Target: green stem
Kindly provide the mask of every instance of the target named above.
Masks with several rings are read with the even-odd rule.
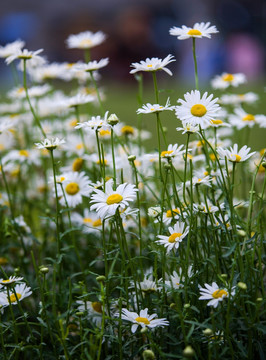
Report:
[[[195,75],[195,85],[197,90],[199,90],[198,79],[197,61],[196,56],[196,40],[193,36],[192,40],[193,42],[192,46],[193,52],[194,65]]]

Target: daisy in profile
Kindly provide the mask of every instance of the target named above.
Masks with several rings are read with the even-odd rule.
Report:
[[[166,276],[170,279],[165,281],[165,284],[171,288],[176,289],[182,288],[184,286],[183,284],[185,281],[185,275],[184,271],[181,268],[177,270],[179,271],[174,271],[170,277]],[[193,276],[193,272],[191,264],[188,268],[187,276],[190,278]]]
[[[87,63],[77,63],[77,64],[73,66],[72,70],[75,71],[81,71],[90,72],[98,70],[108,65],[109,61],[109,58],[104,58],[99,61],[94,60]]]
[[[79,215],[81,214],[75,212],[71,214],[71,216],[72,222],[78,226],[81,226],[84,233],[90,233],[99,234],[100,236],[100,231],[98,231],[102,229],[102,222],[98,215],[94,212],[90,212],[89,209],[84,209],[83,215]]]
[[[142,328],[148,327],[149,328],[161,327],[168,326],[169,322],[164,318],[159,319],[155,319],[156,316],[157,318],[157,314],[148,315],[148,307],[143,310],[141,310],[139,314],[135,312],[131,312],[123,307],[122,311],[122,315],[121,318],[134,324],[132,325],[131,329],[132,333],[135,333],[139,325]]]
[[[215,89],[225,89],[229,87],[230,86],[237,87],[241,84],[245,83],[247,81],[245,75],[241,73],[232,74],[230,73],[222,73],[222,75],[216,75],[212,81],[211,79],[211,86]]]
[[[220,106],[217,104],[218,98],[213,99],[213,94],[209,95],[206,91],[201,98],[199,90],[192,90],[191,93],[187,92],[184,96],[185,100],[179,98],[178,101],[181,105],[176,107],[176,116],[185,124],[189,123],[193,126],[200,125],[203,129],[210,125],[210,121],[217,116],[218,111],[220,111]]]
[[[60,140],[59,138],[53,138],[49,139],[47,138],[39,143],[35,143],[35,144],[38,149],[42,149],[53,150],[57,148],[59,146],[65,143],[65,140],[63,139]]]
[[[9,294],[6,292],[5,291],[1,292],[0,293],[0,305],[4,306],[5,307],[9,305],[10,302],[13,305],[17,305],[17,300],[19,300],[20,301],[29,296],[32,294],[31,288],[26,286],[26,284],[18,284],[12,289],[10,289]]]
[[[195,126],[190,123],[186,122],[188,123],[183,122],[185,123],[182,123],[183,127],[179,127],[175,129],[178,131],[182,131],[182,134],[192,134],[196,133],[196,134],[200,135],[199,130],[200,130],[199,125],[195,125]]]
[[[133,74],[140,71],[150,72],[154,72],[159,70],[163,70],[171,76],[172,76],[172,72],[167,68],[165,67],[172,62],[177,60],[173,59],[173,55],[169,54],[166,58],[162,59],[156,58],[147,58],[144,62],[143,60],[138,63],[132,63],[131,65],[134,69],[129,72]]]
[[[169,98],[168,98],[165,106],[164,106],[157,104],[152,104],[148,103],[137,110],[137,114],[144,113],[142,114],[156,113],[168,110],[171,111],[175,109],[175,107],[170,105],[170,101]]]
[[[108,115],[109,111],[106,111],[106,112],[103,119],[100,115],[94,116],[88,121],[81,123],[77,123],[77,126],[76,124],[75,129],[85,128],[85,129],[94,131],[99,129],[101,128],[104,130],[108,130],[110,129],[110,125],[107,122]]]
[[[229,291],[225,288],[219,288],[217,284],[213,281],[212,285],[205,284],[205,288],[199,286],[200,294],[199,300],[210,300],[207,304],[207,306],[212,306],[215,308],[218,306],[219,302],[223,301],[224,299],[229,297],[229,295],[234,296],[235,292],[233,287],[230,295]]]
[[[6,286],[8,286],[10,284],[14,284],[12,283],[18,282],[24,279],[22,278],[24,277],[18,277],[12,276],[7,279],[0,279],[0,287],[1,289],[1,285]]]
[[[66,200],[68,206],[73,208],[82,203],[82,196],[89,197],[92,191],[91,184],[88,176],[86,176],[84,172],[69,172],[61,176],[62,180],[63,178],[62,182],[57,185],[58,191],[58,195],[60,198],[60,203],[64,206],[66,206]]]
[[[173,158],[180,155],[180,156],[185,153],[185,150],[183,149],[184,145],[183,144],[178,146],[178,144],[173,144],[175,145],[170,144],[167,149],[167,150],[161,152],[161,158],[168,159]],[[190,150],[192,149],[187,149]]]
[[[178,220],[181,214],[181,212],[180,208],[172,208],[167,210],[163,213],[163,217],[162,221],[167,225],[170,225],[171,221],[174,219]]]
[[[177,39],[181,40],[185,40],[191,38],[203,38],[201,37],[211,38],[211,34],[217,33],[219,32],[216,27],[217,26],[210,26],[210,22],[206,23],[202,22],[200,23],[195,23],[192,28],[184,25],[180,28],[178,27],[174,27],[169,30],[170,35],[177,36]]]
[[[245,145],[240,149],[238,151],[238,144],[234,144],[232,148],[231,146],[230,149],[227,149],[220,147],[217,148],[217,151],[221,159],[223,159],[227,158],[229,161],[237,163],[246,161],[248,159],[256,153],[256,152],[249,153],[250,149]]]
[[[254,104],[259,98],[259,97],[256,93],[252,92],[247,92],[249,93],[241,94],[225,94],[220,97],[220,100],[221,104],[230,105],[234,105],[238,106],[243,103],[252,104]]]
[[[170,236],[158,235],[159,240],[155,241],[157,243],[164,246],[167,250],[167,255],[173,249],[178,249],[179,245],[189,232],[189,226],[185,228],[186,224],[180,221],[175,224],[173,228],[171,227],[168,228],[169,232],[170,232]]]
[[[78,309],[78,311],[82,311],[82,312],[86,311],[89,319],[98,327],[101,327],[102,317],[102,313],[103,313],[102,309],[102,305],[101,302],[97,301],[92,302],[90,301],[85,301],[79,300],[78,299],[77,304],[79,304]]]
[[[6,58],[5,62],[8,65],[17,59],[22,60],[35,60],[39,61],[39,64],[42,64],[46,61],[39,55],[43,50],[44,49],[40,49],[36,51],[30,51],[26,49],[21,50],[21,48],[14,53]]]
[[[25,44],[25,42],[21,40],[16,40],[15,42],[9,43],[4,46],[0,46],[0,58],[6,58],[12,55],[23,48]]]
[[[115,215],[117,208],[123,209],[127,207],[129,202],[134,201],[136,197],[136,192],[138,191],[134,185],[125,183],[118,186],[116,190],[113,190],[113,181],[109,180],[105,186],[105,192],[98,189],[94,189],[94,193],[91,197],[91,210],[96,210],[99,215],[101,219],[105,219],[107,217]]]
[[[90,31],[86,31],[78,34],[73,34],[68,37],[66,41],[66,43],[68,48],[89,49],[94,47],[103,43],[106,38],[106,35],[101,31],[94,33]]]

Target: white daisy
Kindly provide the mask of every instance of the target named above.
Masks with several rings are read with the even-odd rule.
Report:
[[[25,44],[25,42],[21,40],[16,40],[15,42],[9,43],[4,46],[0,46],[0,58],[6,58],[12,55],[23,48]]]
[[[203,95],[201,99],[201,93],[197,90],[192,90],[191,93],[187,92],[184,96],[185,100],[179,98],[178,101],[182,105],[176,107],[176,115],[182,122],[186,124],[188,123],[194,126],[199,124],[202,128],[206,128],[210,124],[210,120],[216,117],[219,110],[220,110],[220,106],[217,104],[218,98],[213,99],[213,94],[209,95],[206,91]]]
[[[159,240],[156,241],[156,243],[160,244],[165,246],[167,250],[167,254],[173,249],[178,249],[179,245],[189,232],[189,227],[185,228],[186,224],[179,221],[175,224],[173,228],[169,227],[168,229],[171,235],[170,236],[158,235]]]
[[[234,114],[231,114],[229,117],[229,121],[231,125],[235,126],[239,130],[247,126],[250,127],[252,127],[256,124],[254,123],[259,123],[262,119],[263,116],[266,117],[263,115],[255,115],[245,112],[241,107],[239,107],[234,110]]]
[[[64,206],[66,206],[64,195],[65,194],[66,199],[69,207],[75,207],[82,202],[82,196],[89,197],[92,191],[91,184],[88,176],[86,176],[84,172],[68,172],[62,176],[64,179],[61,184],[57,184],[58,191],[58,195],[60,198],[60,203]],[[64,194],[63,193],[64,190]]]
[[[259,97],[256,93],[252,92],[247,92],[249,93],[241,94],[225,94],[220,97],[220,100],[221,104],[230,105],[240,105],[241,103],[254,104],[259,98]]]
[[[71,35],[67,38],[66,43],[68,48],[89,49],[96,46],[101,44],[106,39],[106,35],[101,31],[94,33],[90,31],[86,31],[78,34],[73,34]]]
[[[168,97],[165,107],[158,104],[152,104],[148,103],[137,110],[137,114],[144,113],[142,114],[156,113],[161,112],[166,110],[170,110],[171,111],[175,109],[175,107],[170,105],[170,101]]]
[[[210,300],[207,304],[207,306],[212,306],[215,308],[218,306],[219,302],[223,301],[224,299],[229,297],[229,291],[225,288],[219,288],[217,284],[214,281],[211,286],[205,283],[205,288],[199,287],[200,293],[199,301],[200,300]],[[234,294],[234,288],[232,288],[231,293],[232,297]]]
[[[51,86],[47,84],[43,84],[45,85],[35,86],[30,87],[32,88],[28,88],[28,94],[30,98],[35,98],[40,97],[44,95],[51,90]],[[16,87],[8,92],[7,95],[9,98],[14,99],[22,99],[26,98],[26,92],[24,88],[25,87]]]
[[[171,28],[169,32],[171,34],[169,35],[177,36],[178,40],[183,40],[191,38],[200,38],[204,37],[211,38],[211,34],[217,33],[219,32],[216,27],[217,26],[210,26],[210,22],[206,23],[203,22],[199,23],[195,23],[193,27],[193,28],[183,25],[182,28],[176,27]]]
[[[43,51],[43,49],[40,49],[36,51],[29,51],[26,49],[22,49],[24,50],[19,49],[14,53],[6,58],[5,62],[6,62],[8,66],[11,62],[12,62],[17,59],[24,60],[29,60],[33,59],[38,60],[41,62],[44,62],[44,60],[41,56],[37,55]]]
[[[170,287],[174,289],[178,289],[183,287],[184,286],[183,284],[185,281],[185,275],[182,269],[178,269],[180,270],[178,272],[174,271],[172,275],[170,275],[170,279],[165,281],[165,284]],[[189,277],[189,278],[193,276],[192,266],[190,265],[188,268],[187,276]]]
[[[82,71],[89,72],[98,70],[108,65],[109,61],[109,58],[104,58],[99,61],[94,60],[87,63],[77,63],[77,64],[73,66],[72,70],[75,71]]]
[[[166,58],[162,59],[156,58],[147,58],[144,62],[143,60],[139,63],[132,63],[131,66],[135,68],[129,72],[133,74],[140,71],[145,71],[152,72],[160,70],[163,70],[172,76],[172,72],[167,68],[165,67],[172,62],[177,60],[173,59],[173,55],[169,54]]]
[[[49,139],[47,138],[39,143],[35,143],[36,147],[39,149],[44,149],[53,150],[57,148],[59,146],[65,143],[65,140],[63,139],[60,140],[59,138],[53,138]]]
[[[105,192],[98,189],[94,189],[95,194],[92,195],[91,198],[93,205],[91,205],[91,210],[96,210],[101,218],[103,219],[109,216],[113,216],[116,212],[119,207],[123,209],[130,204],[127,203],[135,200],[136,196],[136,192],[138,191],[134,185],[125,183],[118,186],[116,190],[113,190],[113,181],[108,181],[105,186]]]
[[[174,219],[178,220],[181,214],[181,212],[180,208],[172,208],[163,213],[163,217],[162,221],[167,225],[169,225],[173,219]]]
[[[24,277],[18,277],[12,276],[7,279],[0,279],[0,288],[1,286],[1,285],[8,286],[6,285],[13,284],[14,282],[18,282],[24,279],[22,278]]]
[[[122,316],[120,317],[124,320],[129,321],[133,324],[131,328],[132,333],[135,333],[139,325],[143,328],[147,327],[150,328],[161,327],[170,325],[169,324],[169,323],[165,318],[157,319],[153,319],[158,316],[157,315],[157,314],[148,315],[148,307],[143,310],[142,309],[138,315],[136,312],[131,312],[123,307],[122,312]]]
[[[77,129],[83,128],[94,131],[99,129],[100,128],[104,129],[102,130],[106,130],[110,129],[110,125],[107,122],[108,115],[109,111],[107,111],[104,116],[104,118],[103,119],[100,115],[94,116],[88,121],[82,123],[78,123],[75,127]]]
[[[86,311],[89,319],[98,327],[101,327],[102,317],[102,313],[103,313],[102,309],[102,305],[101,302],[97,301],[92,302],[90,301],[85,301],[79,300],[78,299],[77,304],[79,304],[78,309],[78,311],[82,311],[82,312]]]
[[[100,236],[100,231],[98,231],[102,229],[102,222],[97,213],[93,212],[90,212],[89,209],[84,209],[83,215],[81,215],[75,212],[71,214],[71,216],[72,222],[78,226],[82,226],[82,231],[85,233],[90,233],[99,234]]]
[[[212,81],[211,79],[211,86],[215,89],[225,89],[230,86],[236,87],[246,82],[246,77],[244,74],[240,73],[233,74],[229,73],[222,73],[222,75],[216,75]]]
[[[162,151],[161,154],[161,158],[165,158],[166,159],[175,157],[183,154],[187,150],[181,149],[185,146],[183,144],[178,146],[178,144],[173,144],[175,145],[170,144],[167,149],[166,151]],[[190,148],[189,150],[191,150]]]
[[[192,125],[192,124],[188,122],[184,122],[182,123],[183,127],[179,127],[175,129],[178,131],[182,131],[182,134],[188,133],[186,134],[192,134],[196,133],[196,134],[200,135],[199,132],[200,128],[199,130],[199,125]]]
[[[20,301],[29,296],[32,294],[31,288],[26,286],[26,284],[17,284],[14,288],[9,290],[9,297],[7,292],[0,292],[0,305],[5,306],[3,307],[9,306],[9,300],[12,305],[17,305],[17,299]]]
[[[229,161],[238,163],[239,162],[243,162],[250,158],[250,157],[256,153],[256,152],[249,153],[250,149],[245,145],[240,149],[238,151],[238,144],[234,144],[232,148],[231,146],[230,149],[225,149],[221,147],[218,147],[217,150],[218,153],[221,158],[222,159],[223,159],[227,158]]]

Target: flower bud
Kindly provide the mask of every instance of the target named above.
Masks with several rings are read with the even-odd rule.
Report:
[[[128,161],[135,161],[136,157],[135,155],[129,155],[128,157]]]
[[[44,266],[42,266],[39,271],[41,272],[39,273],[46,274],[49,272],[49,268]]]
[[[76,315],[80,317],[84,315],[84,312],[80,311],[79,311],[75,313],[77,314]]]
[[[147,327],[143,327],[140,332],[143,334],[147,333],[148,332],[148,328]]]
[[[227,278],[227,274],[221,274],[221,276],[224,280],[225,279]]]
[[[208,328],[207,328],[203,330],[203,334],[206,336],[211,336],[213,333],[212,329]]]
[[[266,168],[266,162],[264,160],[261,164],[262,167]]]
[[[185,303],[187,304],[184,304],[184,309],[189,309],[190,308],[190,304],[189,303]]]
[[[116,125],[119,121],[118,116],[117,118],[116,114],[112,114],[108,117],[107,122],[111,125]]]
[[[107,281],[106,280],[106,277],[102,275],[97,277],[96,276],[96,281],[100,283],[103,282]]]
[[[238,282],[237,286],[242,290],[247,290],[247,286],[246,283],[242,282]]]
[[[171,169],[171,165],[169,163],[165,163],[167,164],[164,164],[164,167],[166,171],[167,171]]]
[[[237,230],[237,234],[240,236],[245,237],[246,236],[246,232],[245,231],[240,229],[241,230]]]
[[[142,354],[143,355],[143,359],[146,360],[154,360],[155,358],[155,356],[152,350],[147,350],[149,349],[145,350],[144,350]]]
[[[194,349],[189,345],[183,350],[183,354],[184,356],[189,358],[194,357],[195,353]]]

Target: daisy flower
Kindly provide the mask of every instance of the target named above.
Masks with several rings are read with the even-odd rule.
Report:
[[[0,58],[6,58],[12,55],[23,48],[25,44],[25,42],[21,40],[16,40],[15,42],[9,43],[4,46],[0,46]]]
[[[247,126],[251,128],[252,127],[256,124],[254,123],[259,123],[264,115],[254,115],[246,112],[240,107],[239,107],[234,110],[234,114],[232,114],[229,116],[229,120],[230,124],[240,130],[241,129]]]
[[[225,149],[221,147],[218,147],[217,150],[218,153],[221,158],[222,159],[223,159],[227,158],[229,161],[238,163],[239,162],[243,162],[250,158],[250,157],[256,153],[256,152],[249,153],[250,149],[245,145],[240,149],[238,151],[238,144],[234,144],[232,148],[231,146],[230,149]]]
[[[68,107],[74,107],[76,106],[86,104],[95,101],[95,97],[91,95],[79,94],[76,95],[68,99],[66,99],[65,104]]]
[[[179,221],[179,222],[175,224],[173,228],[171,227],[168,228],[169,232],[170,232],[170,236],[158,235],[159,240],[155,242],[162,245],[167,249],[167,254],[173,249],[178,249],[179,245],[189,232],[189,227],[185,227],[185,223],[183,223]]]
[[[199,131],[200,129],[199,130],[199,125],[195,125],[195,126],[190,123],[187,122],[185,123],[186,122],[182,123],[183,127],[179,127],[175,129],[178,131],[182,131],[182,134],[188,133],[186,134],[192,134],[196,133],[196,134],[200,135]]]
[[[165,67],[172,62],[177,60],[173,59],[173,55],[169,54],[166,58],[162,59],[156,58],[147,58],[144,62],[143,60],[139,63],[132,63],[131,66],[135,68],[129,72],[133,74],[137,72],[142,71],[154,72],[159,70],[163,70],[172,76],[172,72],[167,68]]]
[[[99,62],[95,60],[87,63],[82,64],[84,63],[74,65],[73,69],[71,70],[76,71],[82,71],[89,72],[98,70],[108,65],[109,61],[109,58],[104,58],[99,61]]]
[[[174,110],[175,107],[170,105],[170,101],[168,97],[165,107],[158,104],[153,104],[148,103],[137,110],[137,114],[144,113],[142,114],[156,113],[161,112],[166,110],[170,110],[170,111]]]
[[[179,98],[178,101],[182,105],[176,107],[176,115],[182,122],[186,124],[188,123],[194,126],[199,124],[202,128],[206,128],[209,124],[210,126],[210,121],[217,116],[218,111],[220,111],[220,106],[217,104],[218,98],[213,99],[213,94],[209,95],[206,91],[203,95],[201,99],[201,93],[197,90],[192,90],[191,93],[187,92],[184,96],[185,100]]]
[[[71,214],[71,218],[74,224],[78,226],[82,226],[82,231],[85,233],[89,233],[100,234],[99,230],[103,229],[102,228],[102,222],[98,215],[94,212],[90,212],[88,209],[84,209],[84,211],[83,215],[76,213],[75,212]]]
[[[103,219],[109,216],[113,216],[116,212],[119,207],[123,209],[127,206],[130,201],[134,201],[136,197],[136,192],[138,191],[134,185],[125,183],[118,186],[116,190],[113,190],[113,181],[108,181],[105,186],[105,192],[98,189],[94,189],[95,195],[94,193],[91,197],[93,205],[91,206],[91,210],[96,210],[101,218]]]
[[[178,289],[184,286],[182,283],[184,283],[185,279],[184,272],[180,268],[178,272],[174,271],[170,277],[170,279],[165,281],[165,284],[170,287],[174,289]],[[187,276],[189,277],[189,278],[193,276],[192,266],[190,265],[188,268]]]
[[[122,314],[121,318],[134,324],[132,325],[131,329],[132,333],[135,333],[139,325],[143,328],[147,327],[150,328],[161,327],[170,325],[169,324],[169,323],[165,318],[157,319],[153,319],[158,316],[157,315],[157,314],[148,315],[148,310],[146,307],[143,311],[142,309],[138,315],[136,312],[131,312],[124,308],[122,310]]]
[[[229,291],[225,288],[219,288],[217,284],[213,281],[212,285],[205,284],[205,288],[199,286],[200,294],[199,300],[210,300],[207,304],[207,306],[212,306],[215,308],[218,306],[219,302],[223,301],[224,299],[229,297]],[[231,291],[231,295],[235,295],[234,288]]]
[[[101,31],[94,33],[90,31],[86,31],[78,34],[73,34],[71,35],[67,38],[66,43],[68,48],[89,49],[96,46],[101,44],[106,39],[106,35]]]
[[[86,311],[88,315],[88,318],[92,320],[92,321],[97,327],[101,327],[102,317],[103,310],[102,312],[102,306],[101,302],[97,301],[92,302],[90,301],[85,301],[79,300],[78,299],[77,304],[79,304],[78,309],[78,311],[82,311],[82,312]]]
[[[222,73],[222,75],[216,75],[212,81],[211,79],[211,86],[215,89],[225,89],[229,87],[230,86],[236,87],[246,82],[246,77],[244,74],[240,73],[233,74],[229,73]]]
[[[0,279],[0,288],[2,284],[3,285],[5,285],[6,286],[10,284],[13,284],[14,282],[18,282],[24,279],[22,278],[24,277],[18,277],[12,276],[7,279]]]
[[[63,195],[65,194],[66,200],[69,207],[75,207],[82,202],[82,196],[89,197],[92,191],[91,184],[88,176],[86,176],[84,172],[69,172],[62,175],[63,179],[62,183],[57,185],[58,189],[58,195],[60,198],[60,204],[66,207],[65,199]]]
[[[183,25],[182,28],[176,27],[171,28],[169,32],[171,34],[169,35],[177,36],[177,39],[182,40],[188,39],[191,38],[200,38],[204,37],[211,38],[211,34],[217,33],[219,32],[216,27],[217,26],[210,26],[210,22],[206,23],[203,22],[199,23],[194,23],[193,28]]]
[[[179,146],[177,145],[179,144],[173,144],[175,145],[170,144],[167,149],[166,151],[162,151],[161,154],[161,158],[163,158],[167,159],[175,157],[184,153],[185,153],[185,150],[181,149],[185,146],[183,144]],[[190,148],[189,150],[191,150]]]
[[[221,104],[230,105],[238,105],[242,103],[253,104],[259,99],[259,97],[256,93],[252,92],[247,92],[249,93],[241,94],[225,94],[220,97],[220,100]]]
[[[35,143],[36,147],[39,149],[44,149],[53,150],[57,148],[59,146],[65,143],[65,140],[63,139],[60,140],[59,138],[53,138],[49,139],[47,138],[39,143]]]
[[[100,128],[104,129],[102,130],[106,130],[110,129],[110,125],[107,122],[108,115],[109,111],[107,111],[104,116],[104,118],[103,119],[100,115],[94,116],[92,116],[91,120],[87,121],[88,122],[79,123],[78,122],[74,129],[86,128],[90,130],[97,130]]]
[[[34,59],[35,60],[39,60],[40,62],[44,62],[44,60],[41,56],[37,55],[43,51],[43,49],[40,49],[36,51],[30,51],[26,49],[21,50],[21,48],[14,53],[6,58],[5,62],[6,62],[8,66],[11,63],[15,60],[17,59],[24,60],[30,60]]]
[[[17,299],[20,301],[29,296],[32,294],[31,288],[26,286],[26,284],[18,284],[11,290],[10,288],[9,294],[9,296],[7,292],[0,292],[0,305],[4,306],[5,307],[9,305],[9,301],[12,305],[16,305],[17,303]]]
[[[162,221],[167,225],[169,225],[173,219],[174,219],[178,220],[180,216],[181,212],[180,208],[172,208],[163,213],[163,217]]]

